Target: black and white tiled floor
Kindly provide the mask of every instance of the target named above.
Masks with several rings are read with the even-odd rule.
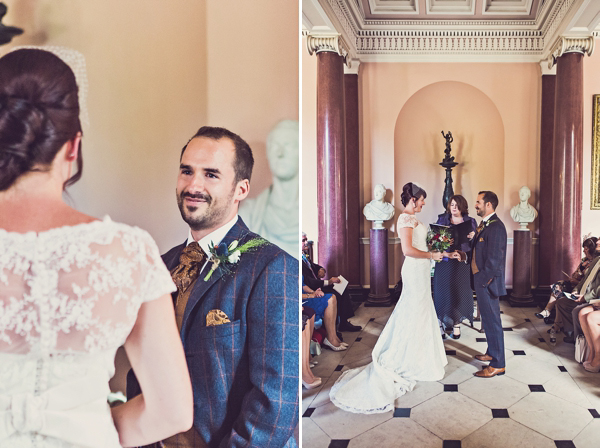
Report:
[[[505,375],[489,379],[476,378],[472,375],[484,364],[473,359],[474,354],[483,353],[486,347],[484,335],[463,324],[460,340],[445,340],[448,359],[445,378],[438,382],[419,382],[413,391],[396,400],[396,410],[385,414],[361,415],[344,412],[329,401],[329,390],[342,371],[371,362],[370,353],[393,308],[367,308],[360,305],[352,322],[364,327],[360,333],[344,333],[344,339],[351,347],[345,352],[322,351],[312,372],[323,379],[323,386],[314,390],[303,389],[302,448],[365,448],[369,447],[446,448],[510,448],[515,447],[538,448],[600,448],[600,374],[587,373],[573,358],[574,345],[563,342],[560,334],[555,348],[548,344],[547,324],[534,316],[538,308],[512,308],[507,302],[501,302],[507,363]]]

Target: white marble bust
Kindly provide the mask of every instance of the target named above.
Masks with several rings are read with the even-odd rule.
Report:
[[[363,213],[367,220],[374,221],[373,228],[383,228],[382,222],[390,219],[394,216],[395,210],[393,205],[383,200],[387,191],[383,184],[377,184],[374,189],[374,198],[376,198],[364,206]]]
[[[296,258],[300,256],[299,231],[299,123],[295,120],[283,120],[274,127],[269,134],[266,141],[268,163],[273,177],[273,184],[254,198],[244,200],[240,205],[239,214],[250,229],[277,245]]]
[[[510,213],[511,217],[514,221],[519,223],[521,229],[526,229],[528,224],[532,222],[536,219],[537,215],[537,211],[533,206],[528,203],[528,201],[531,195],[531,190],[526,186],[522,186],[519,191],[519,195],[520,203],[511,208]]]

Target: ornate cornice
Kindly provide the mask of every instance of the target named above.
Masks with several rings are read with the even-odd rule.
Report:
[[[356,0],[320,0],[321,4],[326,6],[327,14],[333,14],[340,31],[349,44],[346,48],[353,58],[365,60],[386,60],[433,56],[444,55],[448,57],[458,56],[489,57],[499,56],[505,60],[510,60],[511,56],[515,56],[514,60],[537,62],[548,57],[550,44],[549,39],[553,39],[561,32],[560,25],[578,4],[578,0],[558,0],[544,2],[535,19],[523,21],[506,19],[498,20],[382,20],[366,19]]]
[[[575,52],[591,55],[593,53],[595,40],[594,36],[582,37],[572,37],[560,36],[551,48],[550,55],[548,61],[548,67],[550,68],[555,64],[557,59],[566,53]]]
[[[306,37],[307,47],[309,55],[321,52],[332,52],[342,56],[346,65],[350,67],[351,62],[348,56],[348,48],[340,34],[316,34],[308,33]]]

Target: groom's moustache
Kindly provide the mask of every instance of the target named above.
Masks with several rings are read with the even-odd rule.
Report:
[[[210,195],[202,193],[198,193],[194,194],[186,192],[182,192],[181,197],[182,199],[186,197],[188,197],[194,199],[200,199],[206,201],[209,205],[212,201],[212,197]]]

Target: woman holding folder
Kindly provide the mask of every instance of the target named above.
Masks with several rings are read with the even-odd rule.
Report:
[[[433,294],[435,307],[438,319],[440,323],[443,338],[452,330],[451,338],[456,339],[460,338],[460,323],[466,319],[473,323],[473,295],[470,283],[470,268],[468,264],[455,259],[444,258],[441,262],[436,264],[433,282]],[[436,224],[450,227],[455,241],[452,250],[458,249],[466,253],[471,250],[470,242],[460,237],[475,231],[477,226],[475,219],[468,216],[468,203],[462,195],[454,195],[449,200],[446,213],[439,216]]]

